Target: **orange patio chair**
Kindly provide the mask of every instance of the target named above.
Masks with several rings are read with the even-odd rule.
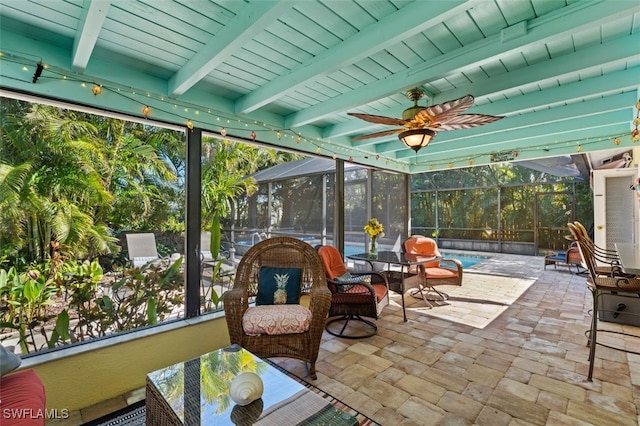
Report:
[[[425,300],[426,303],[433,307],[430,301],[443,301],[449,298],[447,294],[437,290],[435,287],[441,285],[449,285],[462,286],[463,268],[461,263],[458,259],[443,258],[434,239],[419,235],[413,235],[403,242],[403,249],[405,253],[421,256],[430,257],[436,256],[438,259],[410,267],[409,272],[418,276],[420,280],[420,286],[411,294],[417,297],[418,295]],[[425,292],[434,292],[438,296],[425,297]]]
[[[319,246],[317,250],[324,264],[328,287],[332,294],[329,316],[325,328],[330,334],[340,337],[356,339],[373,336],[377,331],[377,325],[372,321],[366,318],[378,319],[382,310],[389,302],[389,292],[387,279],[384,275],[374,272],[350,272],[344,263],[342,255],[334,246]]]

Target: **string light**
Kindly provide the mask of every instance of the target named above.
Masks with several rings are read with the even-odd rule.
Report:
[[[174,99],[167,99],[162,95],[145,91],[137,95],[132,88],[104,85],[96,83],[90,83],[92,93],[96,96],[102,93],[103,89],[110,91],[126,98],[130,101],[140,104],[142,114],[146,119],[152,114],[151,108],[147,103],[149,98],[159,100],[163,102],[173,102],[174,107],[177,111],[164,111],[159,104],[154,104],[154,115],[157,115],[157,111],[163,112],[185,120],[187,128],[194,129],[194,123],[186,117],[180,117],[179,111],[194,111],[197,116],[200,112],[199,106]],[[294,138],[299,145],[304,138],[305,144],[311,145],[310,149],[316,148],[316,153],[322,153],[323,144],[327,144],[327,150],[334,151],[331,155],[337,157],[351,153],[348,161],[361,160],[369,160],[373,158],[371,152],[352,147],[348,147],[315,138],[309,138],[289,129],[279,129],[266,123],[253,120],[253,124],[265,129],[255,129],[259,132],[264,131],[274,132],[277,138],[287,137],[286,132],[290,132],[290,137]],[[519,149],[523,151],[545,151],[545,155],[556,149],[565,149],[573,144],[579,152],[583,152],[583,147],[611,139],[616,146],[621,145],[629,134],[625,132],[624,134],[618,135],[601,136],[600,139],[588,138],[570,141],[559,141],[543,146],[529,146]],[[53,75],[57,74],[59,79],[79,82],[83,88],[89,85],[74,75],[66,75],[66,71],[47,66],[41,60],[36,65],[36,73],[33,80],[34,83],[43,71]],[[433,160],[428,161],[398,160],[391,161],[388,157],[375,154],[375,160],[383,158],[386,165],[395,165],[395,167],[402,167],[410,161],[412,165],[423,166],[429,165],[430,169],[434,170]],[[634,144],[640,141],[640,98],[636,105],[636,116],[632,122],[631,140]],[[471,166],[475,163],[474,159],[465,158],[465,156],[444,159],[439,164],[436,160],[435,165],[452,167],[454,162],[466,160]],[[237,123],[241,127],[247,128],[251,123],[235,117],[231,121],[229,118],[221,117],[229,123]],[[23,69],[27,70],[32,67],[33,61],[23,58]],[[255,142],[257,138],[256,131],[251,131],[251,137]],[[201,111],[205,114],[213,115],[211,108]],[[226,136],[227,129],[223,128],[220,132],[221,136]],[[518,151],[513,151],[514,156],[518,157]],[[476,158],[481,157],[486,154],[478,154]],[[214,119],[220,121],[221,116]],[[205,124],[207,119],[202,119]],[[142,101],[135,97],[141,97]],[[234,130],[232,125],[230,131]],[[48,74],[48,78],[53,78]],[[218,113],[214,111],[214,115]]]
[[[640,134],[639,130],[640,124],[640,99],[639,99],[636,105],[636,116],[634,120],[633,121],[634,126],[635,124],[635,128],[631,131],[632,142],[638,142],[640,139]]]
[[[220,132],[221,136],[225,137],[227,135],[227,131],[225,127],[222,127]]]

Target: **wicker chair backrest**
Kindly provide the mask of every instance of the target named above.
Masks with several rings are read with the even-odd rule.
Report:
[[[323,263],[315,249],[307,243],[295,238],[287,237],[273,237],[261,241],[251,247],[242,257],[237,269],[234,288],[240,286],[247,291],[247,297],[256,296],[259,288],[259,274],[261,266],[291,268],[300,268],[302,273],[300,294],[309,294],[314,285],[326,285],[325,273]]]

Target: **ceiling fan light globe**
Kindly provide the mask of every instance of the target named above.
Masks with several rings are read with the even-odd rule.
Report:
[[[417,153],[420,149],[427,146],[436,134],[437,133],[429,129],[413,129],[402,132],[397,137],[409,148],[413,150]]]

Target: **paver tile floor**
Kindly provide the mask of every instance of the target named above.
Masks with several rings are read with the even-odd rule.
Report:
[[[561,267],[544,270],[542,257],[521,256],[496,254],[490,259],[465,270],[462,287],[440,286],[450,297],[430,310],[421,299],[406,295],[408,322],[403,321],[400,296],[392,293],[392,301],[378,321],[379,333],[367,339],[351,340],[324,334],[317,365],[319,380],[309,381],[305,364],[295,360],[282,358],[274,359],[280,365],[363,413],[381,425],[598,425],[638,425],[640,397],[640,356],[601,347],[597,347],[593,382],[587,382],[588,356],[586,332],[589,327],[592,300],[583,277]],[[640,350],[640,339],[600,333],[599,340]],[[601,321],[600,327],[640,333],[640,328]],[[91,417],[97,416],[96,407],[92,407]]]
[[[341,339],[325,333],[319,354],[318,380],[312,383],[383,425],[638,425],[640,397],[640,356],[597,346],[593,383],[587,381],[588,355],[586,332],[589,328],[592,297],[585,284],[586,278],[562,268],[544,270],[542,257],[500,255],[465,270],[462,287],[439,286],[450,298],[429,309],[421,299],[406,295],[408,322],[403,321],[400,297],[392,292],[392,301],[378,321],[379,331],[373,338],[355,340]],[[638,349],[640,339],[600,333],[599,340]],[[306,377],[306,367],[298,361],[281,358],[278,363],[301,377]],[[600,328],[640,332],[640,328],[600,321]]]

